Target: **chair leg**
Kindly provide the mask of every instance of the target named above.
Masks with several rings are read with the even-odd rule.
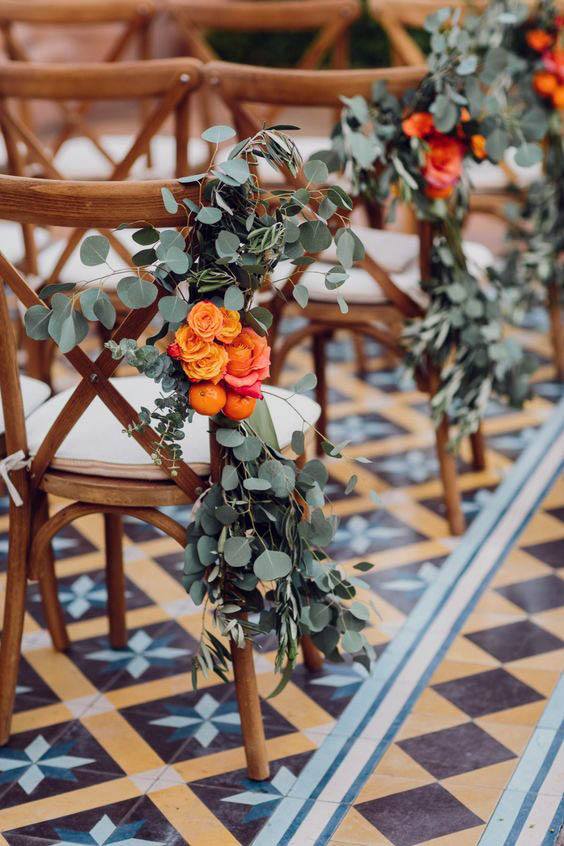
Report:
[[[472,462],[474,470],[478,471],[486,469],[486,445],[482,426],[480,425],[476,432],[472,433],[470,437],[472,454]]]
[[[24,620],[27,579],[27,547],[29,535],[29,510],[24,506],[19,509],[11,508],[10,523],[9,558],[6,584],[3,630],[0,647],[0,747],[9,741],[11,724],[20,659]]]
[[[312,338],[312,346],[314,365],[314,371],[317,379],[316,392],[316,400],[321,408],[321,413],[317,424],[316,441],[316,455],[322,455],[322,443],[327,436],[328,422],[327,410],[328,408],[328,388],[326,374],[326,343],[331,333],[316,332]]]
[[[54,556],[51,543],[49,544],[46,559],[41,562],[34,562],[33,570],[38,570],[40,574],[38,580],[46,622],[54,647],[58,651],[66,651],[69,647],[70,643],[65,624],[63,612],[58,595]],[[40,526],[49,519],[47,495],[42,492],[37,492],[34,504],[34,534]]]
[[[560,303],[560,294],[557,286],[554,284],[548,287],[548,309],[551,335],[554,353],[554,358],[557,377],[559,381],[564,381],[564,328],[562,321]]]
[[[461,505],[461,500],[457,482],[456,463],[455,455],[448,449],[449,435],[449,424],[448,419],[445,415],[436,430],[436,445],[447,515],[450,530],[453,535],[460,535],[464,533],[466,527]]]
[[[253,659],[253,649],[251,641],[246,641],[243,648],[238,647],[235,643],[231,641],[231,652],[234,672],[235,686],[240,718],[247,765],[247,772],[250,779],[259,781],[269,779],[269,767],[265,737]]]
[[[125,589],[125,579],[123,561],[123,527],[121,514],[104,514],[104,525],[106,560],[106,580],[108,599],[109,637],[111,646],[116,649],[123,648],[126,644],[127,637],[126,622]]]
[[[361,379],[365,377],[368,371],[366,351],[365,337],[359,333],[353,333],[353,342],[356,359],[356,376]]]
[[[301,646],[305,667],[311,672],[317,672],[322,669],[324,661],[324,656],[317,648],[310,637],[307,634],[301,637]]]

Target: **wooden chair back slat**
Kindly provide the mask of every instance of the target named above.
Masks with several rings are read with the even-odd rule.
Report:
[[[187,218],[184,214],[167,215],[162,208],[161,189],[166,186],[181,200],[185,198],[196,199],[198,189],[160,182],[134,183],[79,183],[0,176],[0,218],[38,225],[46,225],[62,219],[63,225],[89,229],[95,221],[101,229],[118,225],[121,221],[134,223],[141,219],[145,225],[185,227]],[[98,396],[125,429],[138,422],[138,413],[109,381],[119,364],[105,348],[93,362],[79,346],[64,355],[82,379],[44,438],[32,465],[31,481],[37,486],[60,445],[92,401]],[[0,366],[0,390],[7,415],[6,428],[11,444],[22,421],[21,399],[15,347]],[[26,308],[42,302],[14,266],[0,252],[0,278]],[[126,337],[139,338],[157,312],[158,302],[150,307],[129,312],[113,333],[114,340],[118,341]],[[165,462],[163,469],[191,499],[196,499],[202,480],[182,461],[173,475]],[[132,435],[147,453],[152,455],[158,436],[150,427]],[[0,298],[0,317],[7,317],[4,291]],[[5,323],[2,330],[5,335],[11,331],[10,323]],[[61,218],[61,203],[65,204],[68,213]],[[139,208],[143,210],[140,218],[136,215]],[[49,210],[58,208],[54,215]]]
[[[197,27],[232,31],[255,32],[271,32],[282,31],[293,32],[322,29],[329,23],[341,18],[343,28],[349,27],[352,22],[360,16],[360,7],[356,0],[271,0],[267,3],[250,0],[231,0],[218,2],[213,0],[172,0],[168,6],[170,12],[177,18],[182,18]]]
[[[32,0],[3,0],[0,10],[0,23],[21,23],[41,25],[90,24],[121,23],[129,21],[136,16],[150,17],[156,13],[156,7],[152,0]]]

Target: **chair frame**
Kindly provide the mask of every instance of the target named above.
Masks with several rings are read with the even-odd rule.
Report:
[[[130,100],[151,108],[140,110],[141,119],[129,150],[121,161],[116,162],[105,152],[95,130],[87,131],[87,135],[106,156],[111,164],[110,180],[126,180],[135,161],[149,153],[151,141],[167,119],[174,117],[176,149],[175,176],[189,173],[188,148],[190,98],[201,83],[201,64],[197,60],[178,58],[116,63],[88,63],[75,65],[11,62],[3,66],[0,72],[0,128],[4,136],[8,157],[8,166],[12,175],[25,176],[30,162],[34,162],[43,176],[53,179],[65,179],[64,175],[57,167],[54,160],[58,147],[56,143],[50,150],[18,113],[18,105],[29,105],[32,101],[77,102],[79,106],[101,101]],[[57,283],[61,273],[84,233],[75,229],[67,234],[64,248],[48,278],[41,281],[42,285]],[[28,369],[31,375],[49,381],[51,359],[39,345],[27,345],[29,354]],[[31,224],[23,224],[27,273],[38,274],[38,256]],[[110,230],[102,231],[125,264],[131,264],[131,257],[125,247]],[[82,117],[76,128],[79,133],[85,131]],[[122,303],[115,301],[116,309],[123,313]]]
[[[309,71],[269,69],[223,63],[210,63],[203,68],[209,84],[216,89],[230,110],[239,135],[243,137],[256,128],[256,120],[246,105],[265,102],[280,106],[339,107],[341,96],[363,95],[370,99],[373,83],[382,80],[386,81],[391,92],[399,94],[416,85],[426,72],[425,67],[345,71]],[[420,316],[425,312],[407,294],[398,288],[385,270],[369,254],[357,265],[369,273],[388,299],[386,304],[349,304],[349,312],[343,316],[337,305],[311,300],[303,310],[292,304],[291,290],[306,268],[297,269],[270,306],[275,316],[271,334],[273,350],[276,342],[281,318],[288,310],[308,319],[308,326],[290,334],[275,350],[272,378],[276,381],[289,351],[308,337],[312,338],[314,366],[317,378],[316,397],[322,409],[319,426],[320,432],[326,432],[328,397],[325,344],[336,329],[348,329],[356,335],[375,338],[399,358],[403,355],[398,329],[408,319]],[[463,534],[465,523],[457,482],[456,459],[449,447],[449,421],[445,415],[436,430],[436,444],[449,526],[453,534]],[[429,276],[433,235],[432,224],[419,221],[421,279]],[[471,436],[474,469],[485,469],[485,451],[482,433],[478,431]],[[432,396],[439,388],[439,374],[428,366],[428,376],[420,383]],[[286,174],[287,182],[295,187],[304,187],[303,179]],[[376,207],[373,219],[381,220],[381,211]]]
[[[7,577],[4,627],[0,650],[0,745],[8,741],[21,648],[27,579],[39,581],[47,623],[56,650],[67,649],[69,642],[57,593],[51,539],[59,530],[85,514],[104,513],[110,642],[115,647],[124,646],[126,635],[122,541],[122,517],[129,514],[157,527],[184,546],[187,528],[158,510],[161,506],[195,501],[207,484],[186,462],[180,462],[174,470],[163,464],[168,480],[116,480],[51,469],[51,460],[68,433],[97,396],[126,429],[140,420],[136,411],[109,380],[120,364],[105,348],[93,362],[78,345],[64,356],[81,378],[42,442],[27,472],[24,468],[12,472],[12,480],[24,501],[20,508],[10,501],[9,561]],[[113,228],[126,221],[143,221],[157,227],[186,227],[186,217],[180,210],[174,216],[163,211],[161,189],[167,186],[179,201],[186,198],[197,200],[198,187],[160,181],[134,182],[75,182],[0,176],[0,218],[24,223],[83,228]],[[5,449],[8,456],[20,450],[29,455],[19,378],[16,343],[10,325],[4,283],[26,308],[42,302],[17,269],[0,252],[0,324],[5,328],[5,344],[0,361],[0,390],[5,420]],[[247,641],[243,649],[232,644],[235,683],[240,706],[243,738],[251,779],[268,778],[268,762],[254,670],[252,642]],[[154,317],[161,293],[150,307],[129,312],[113,332],[113,339],[138,338]],[[210,430],[211,480],[219,479],[224,455]],[[150,456],[157,436],[149,426],[139,431],[133,428],[133,437]],[[71,502],[49,518],[47,496],[53,494]],[[304,649],[304,660],[313,670],[319,668],[319,654],[309,642]]]
[[[368,0],[369,10],[373,18],[382,26],[390,41],[394,65],[402,66],[417,66],[425,63],[425,56],[407,30],[408,27],[419,28],[423,26],[426,17],[444,7],[442,0]],[[562,314],[557,287],[550,284],[547,291],[547,307],[557,378],[564,382],[564,328],[562,322]],[[478,191],[472,192],[469,211],[490,215],[507,222],[504,209],[508,202],[514,200],[515,195],[504,189],[496,191]],[[475,0],[472,6],[462,0],[453,0],[448,5],[452,8],[459,9],[462,15],[486,9],[488,0]],[[507,177],[512,188],[522,196],[524,191],[517,186],[514,173],[509,165],[503,161],[498,163]],[[532,14],[537,7],[537,0],[524,0]],[[556,0],[556,6],[560,13],[564,13],[564,0]]]

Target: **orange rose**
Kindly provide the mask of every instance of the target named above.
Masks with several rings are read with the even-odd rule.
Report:
[[[423,175],[427,184],[426,191],[427,195],[433,198],[443,198],[448,197],[459,180],[462,172],[464,145],[458,139],[436,133],[429,140],[429,146],[423,171]]]
[[[564,85],[559,85],[553,93],[552,97],[552,101],[555,108],[560,109],[564,109]]]
[[[526,35],[526,42],[532,49],[540,53],[543,52],[553,45],[555,38],[553,34],[541,29],[535,29],[527,31]]]
[[[179,351],[178,357],[183,361],[192,361],[201,358],[206,355],[211,344],[201,339],[187,324],[183,324],[175,333],[175,338]]]
[[[221,330],[216,334],[216,339],[226,344],[231,344],[236,337],[241,333],[241,324],[239,312],[235,310],[228,310],[222,307],[220,310],[223,318],[223,324]]]
[[[432,133],[434,128],[433,116],[427,112],[416,112],[402,122],[402,128],[405,134],[411,137],[424,138]]]
[[[182,364],[184,371],[190,380],[194,382],[203,381],[210,381],[217,384],[224,376],[228,360],[226,348],[214,343],[210,343],[201,357],[187,361],[183,360]]]
[[[476,134],[471,136],[470,141],[471,148],[474,155],[477,159],[482,160],[487,157],[486,146],[486,140],[484,136],[480,134]]]
[[[534,74],[533,83],[534,87],[538,94],[543,97],[548,97],[552,95],[556,89],[558,84],[556,76],[551,73],[544,71],[540,71]]]
[[[462,107],[460,115],[460,119],[462,123],[465,123],[470,121],[471,120],[471,116],[469,111],[466,107]]]
[[[227,371],[224,378],[226,384],[234,391],[244,396],[262,398],[261,389],[261,382],[270,375],[270,348],[265,338],[258,335],[253,329],[246,327],[241,332],[237,338],[226,348],[228,356]]]
[[[188,316],[188,324],[195,334],[206,341],[212,341],[222,329],[223,323],[223,315],[219,308],[210,301],[201,301],[193,306]]]

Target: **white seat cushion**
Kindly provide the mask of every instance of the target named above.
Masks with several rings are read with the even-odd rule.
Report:
[[[166,473],[152,462],[150,457],[134,440],[123,433],[123,427],[98,397],[92,403],[58,449],[51,468],[77,473],[122,478],[151,479],[166,479]],[[309,398],[299,395],[292,395],[291,405],[286,401],[292,392],[279,388],[264,386],[265,398],[271,413],[281,448],[289,446],[293,432],[303,427],[302,415],[310,426],[316,422],[320,413],[320,407]],[[199,475],[208,475],[210,458],[208,430],[209,419],[196,414],[192,423],[185,427],[186,437],[181,443],[184,459]],[[27,421],[28,440],[30,455],[35,455],[48,430],[72,393],[71,388],[50,399],[34,412]],[[145,376],[114,378],[113,384],[134,408],[153,408],[155,399],[161,394],[158,386]]]
[[[0,221],[0,252],[13,264],[17,264],[24,258],[25,250],[21,224],[9,221]],[[49,239],[48,231],[34,226],[34,235],[36,247],[39,251],[46,245]]]
[[[355,231],[367,249],[367,253],[388,273],[395,284],[415,302],[425,309],[428,304],[428,296],[421,288],[418,262],[419,250],[418,236],[356,226]],[[335,250],[331,248],[321,255],[326,261],[317,261],[308,267],[299,281],[308,288],[310,300],[335,304],[340,293],[350,305],[366,304],[381,305],[389,301],[380,286],[366,270],[355,266],[349,270],[349,277],[344,284],[335,290],[328,290],[325,285],[325,275],[336,259]],[[490,250],[482,244],[465,241],[464,248],[471,272],[483,279],[485,269],[494,262],[494,257]],[[285,262],[277,266],[273,275],[274,285],[281,285],[296,268],[289,262]]]
[[[478,191],[501,191],[506,189],[512,184],[522,189],[526,189],[534,182],[542,177],[542,163],[529,167],[522,167],[515,163],[516,148],[509,148],[504,157],[505,162],[514,179],[510,179],[506,171],[500,166],[487,161],[470,165],[468,169],[468,175],[472,188]]]
[[[74,179],[108,179],[114,167],[88,137],[76,136],[67,140],[58,151],[54,160],[55,164],[65,178]],[[176,160],[176,143],[173,135],[157,135],[151,141],[151,167],[147,168],[145,155],[138,158],[130,170],[129,177],[136,178],[166,177],[174,175]],[[135,135],[108,135],[100,135],[100,144],[116,163],[120,163],[131,148]],[[188,156],[191,167],[197,168],[201,162],[205,160],[208,154],[208,148],[205,142],[200,139],[191,139],[189,143]]]
[[[49,386],[41,381],[24,375],[21,375],[20,380],[23,401],[24,415],[27,417],[44,403],[50,395],[51,391]],[[0,402],[0,435],[4,433],[5,429],[5,425],[3,409]]]

